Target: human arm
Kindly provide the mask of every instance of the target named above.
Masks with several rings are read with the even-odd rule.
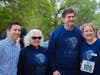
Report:
[[[19,58],[17,66],[17,75],[23,75],[23,70],[24,58],[24,53],[22,49],[19,56]]]
[[[49,41],[48,52],[50,64],[50,67],[52,72],[57,71],[56,62],[56,41],[55,34],[53,32],[52,34]],[[55,73],[54,72],[54,74],[55,74]]]

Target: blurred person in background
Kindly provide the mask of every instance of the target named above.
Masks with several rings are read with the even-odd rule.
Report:
[[[27,32],[25,28],[21,26],[21,34],[17,41],[19,43],[21,48],[22,48],[26,45],[24,45],[24,40],[23,42],[24,36],[25,36]]]
[[[97,30],[97,38],[100,38],[100,30]]]

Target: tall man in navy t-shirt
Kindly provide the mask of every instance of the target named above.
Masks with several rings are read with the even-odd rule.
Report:
[[[48,50],[50,61],[50,66],[53,73],[52,75],[78,75],[79,73],[79,65],[80,67],[79,60],[79,49],[82,38],[82,35],[80,29],[75,26],[75,19],[76,21],[75,17],[76,15],[73,9],[66,9],[62,14],[62,20],[64,24],[53,31],[51,36],[50,38]]]

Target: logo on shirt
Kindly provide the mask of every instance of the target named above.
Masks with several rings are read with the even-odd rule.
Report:
[[[44,64],[46,61],[46,56],[44,55],[45,54],[39,53],[35,55],[36,62],[39,64]]]
[[[86,51],[86,59],[89,60],[93,57],[91,56],[97,56],[97,54],[92,51],[94,50],[90,50]]]
[[[71,37],[67,39],[67,43],[68,47],[74,49],[76,46],[78,42],[78,41],[76,37]]]

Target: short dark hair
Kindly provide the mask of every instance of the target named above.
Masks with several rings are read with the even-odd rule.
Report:
[[[19,25],[20,27],[20,23],[16,21],[12,21],[8,24],[7,29],[10,30],[11,29],[13,25]]]
[[[75,14],[73,15],[76,15],[75,11],[73,9],[69,8],[65,10],[64,10],[62,14],[62,17],[65,18],[66,14],[73,13]]]

